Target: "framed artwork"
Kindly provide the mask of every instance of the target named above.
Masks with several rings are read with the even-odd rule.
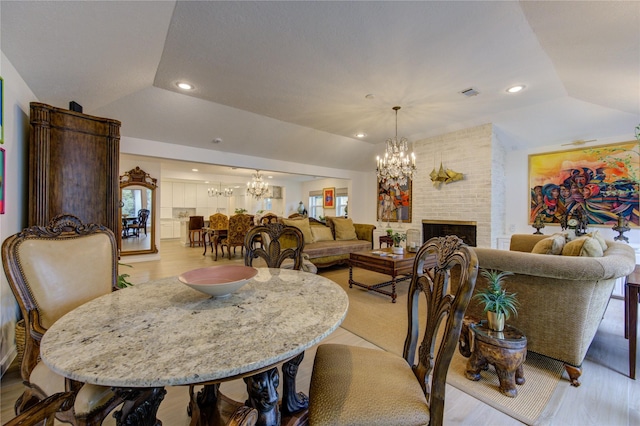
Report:
[[[640,181],[640,145],[636,140],[618,144],[531,155],[529,157],[529,223],[532,224],[538,216],[544,223],[561,223],[569,216],[586,217],[587,226],[611,226],[618,223],[618,217],[623,217],[632,226],[640,226],[638,191]]]
[[[1,76],[0,78],[0,144],[4,144],[4,82]]]
[[[2,148],[0,148],[0,214],[5,214],[5,150]]]
[[[323,188],[323,208],[335,208],[335,188]]]
[[[394,186],[390,186],[385,182],[378,182],[377,201],[377,220],[380,222],[411,222],[412,218],[412,185],[410,179],[406,185]]]

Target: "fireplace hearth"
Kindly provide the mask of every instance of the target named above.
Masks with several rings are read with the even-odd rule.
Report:
[[[437,220],[422,220],[423,234],[423,243],[434,237],[441,237],[449,235],[455,235],[462,239],[467,245],[475,247],[477,239],[477,222],[473,221],[459,221],[449,220],[445,221]]]

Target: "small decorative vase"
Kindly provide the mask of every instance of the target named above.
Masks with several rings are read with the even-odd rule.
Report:
[[[403,254],[404,252],[404,248],[400,246],[395,246],[392,248],[392,252],[395,254]]]
[[[304,206],[302,202],[300,202],[298,208],[298,213],[302,215],[303,214],[304,214],[305,207]]]
[[[491,330],[500,332],[504,330],[505,321],[505,317],[504,313],[498,313],[490,311],[487,311],[488,326]]]

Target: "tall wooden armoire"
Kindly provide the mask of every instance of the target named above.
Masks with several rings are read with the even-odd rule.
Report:
[[[84,222],[101,224],[111,229],[117,237],[119,230],[118,222],[119,190],[119,158],[120,122],[113,119],[100,118],[35,102],[30,103],[30,121],[31,133],[30,137],[29,204],[29,226],[48,224],[50,220],[58,214],[67,213],[77,216]]]

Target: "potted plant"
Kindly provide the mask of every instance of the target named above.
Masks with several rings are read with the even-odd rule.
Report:
[[[406,234],[396,232],[391,235],[391,237],[393,240],[394,245],[392,249],[393,253],[397,254],[401,254],[404,252],[403,247],[400,246],[400,242],[405,241],[406,239]]]
[[[498,331],[503,331],[505,320],[509,318],[511,314],[517,315],[518,301],[517,303],[516,293],[508,293],[503,286],[503,280],[513,272],[481,269],[480,274],[488,280],[487,287],[478,291],[474,298],[484,305],[484,310],[487,314],[488,326],[491,330]]]

